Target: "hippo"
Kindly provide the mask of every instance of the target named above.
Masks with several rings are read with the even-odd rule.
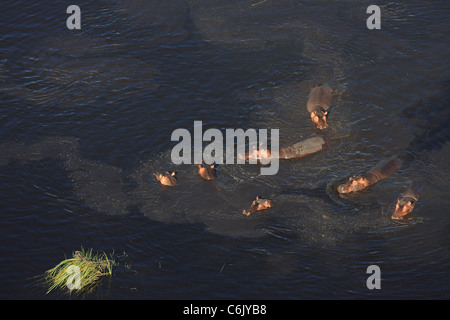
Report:
[[[381,180],[386,178],[393,174],[397,169],[401,167],[403,161],[399,159],[395,156],[385,159],[381,161],[367,172],[364,174],[350,177],[346,183],[342,184],[337,187],[337,191],[342,194],[359,191],[364,189],[375,184]]]
[[[261,198],[258,196],[257,195],[256,200],[253,201],[249,210],[243,210],[243,212],[242,213],[247,216],[256,211],[263,210],[264,210],[273,206],[273,202],[270,200]]]
[[[177,179],[175,176],[175,172],[169,173],[171,172],[166,172],[165,174],[155,173],[154,175],[159,182],[163,185],[168,186],[175,186],[177,183]]]
[[[309,155],[326,149],[330,144],[329,138],[323,135],[314,134],[307,138],[291,144],[287,146],[281,147],[279,151],[279,159],[292,159],[304,157]]]
[[[329,138],[323,135],[314,134],[304,139],[290,144],[289,144],[280,148],[278,158],[281,159],[292,159],[301,158],[326,149],[331,144]],[[245,159],[260,159],[264,158],[268,159],[273,158],[269,149],[262,149],[256,150],[256,149],[249,153],[245,153]]]
[[[307,109],[310,115],[312,122],[316,124],[317,128],[322,129],[326,129],[328,126],[326,119],[326,115],[331,104],[333,91],[330,87],[326,86],[316,86],[310,91],[307,102]]]
[[[420,191],[418,185],[414,182],[401,196],[397,201],[394,213],[391,217],[391,219],[397,220],[401,219],[405,216],[412,212],[414,208],[416,203],[419,199],[419,193]]]
[[[203,178],[205,180],[213,180],[217,178],[214,165],[210,165],[204,167],[200,164],[197,165],[198,169],[198,172],[202,179]]]

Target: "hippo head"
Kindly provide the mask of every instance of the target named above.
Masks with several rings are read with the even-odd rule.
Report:
[[[155,173],[153,174],[159,182],[160,181],[161,181],[162,178],[163,180],[164,176],[160,173]]]
[[[314,111],[310,114],[312,122],[316,124],[318,129],[326,129],[328,126],[326,119],[327,111]]]
[[[198,172],[201,177],[206,180],[212,180],[216,178],[215,167],[214,165],[208,165],[204,167],[200,164],[197,165],[198,169]]]
[[[164,185],[167,185],[172,186],[176,184],[175,172],[169,173],[171,172],[166,172],[165,174],[155,173],[154,174],[154,175],[159,182]]]
[[[400,198],[402,199],[398,199],[395,209],[394,214],[390,217],[393,219],[397,219],[395,220],[401,219],[405,216],[413,211],[415,204],[415,203],[414,199],[410,198]]]
[[[262,203],[262,205],[266,208],[271,208],[273,205],[272,201],[268,200],[264,200]]]
[[[245,154],[245,156],[243,156],[239,154],[238,157],[239,159],[243,159],[250,160],[250,159],[257,160],[266,159],[264,160],[271,159],[271,153],[269,149],[264,148],[264,147],[261,142],[259,149],[256,149],[256,147],[253,148],[251,152]]]
[[[269,149],[266,149],[261,147],[258,152],[258,159],[269,159],[271,158],[271,154]]]
[[[257,196],[255,201],[253,201],[252,205],[259,205],[260,207],[267,208],[273,207],[273,202],[271,200],[267,199],[263,199],[258,196]]]
[[[349,178],[349,179],[346,183],[342,184],[337,187],[337,191],[342,194],[347,193],[359,191],[369,186],[369,182],[366,177],[360,176],[354,176]]]

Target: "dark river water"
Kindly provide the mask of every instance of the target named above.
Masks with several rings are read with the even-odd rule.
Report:
[[[0,12],[0,299],[63,299],[68,298],[37,284],[36,278],[81,247],[113,253],[118,263],[113,275],[86,298],[97,299],[450,299],[450,132],[450,7],[447,1],[380,1],[381,29],[369,30],[366,25],[368,1],[179,0],[80,1],[73,2],[81,8],[81,30],[69,30],[66,26],[68,3],[59,1],[7,1]],[[326,150],[301,159],[281,161],[277,175],[261,175],[258,164],[218,164],[216,181],[201,180],[194,165],[173,165],[171,133],[178,128],[194,131],[194,121],[202,121],[204,129],[279,129],[281,143],[306,137],[316,132],[305,109],[309,90],[317,84],[327,84],[335,89],[327,129],[320,132],[330,137],[331,145]],[[367,170],[382,159],[404,152],[410,159],[391,176],[363,192],[342,198],[336,192],[337,182]],[[390,220],[397,199],[413,180],[424,188],[412,214],[402,222]],[[275,207],[247,216],[241,214],[258,195],[274,200]],[[173,188],[161,186],[151,174],[161,170],[177,171],[179,184]],[[370,265],[377,265],[381,272],[381,288],[370,290],[366,285]]]

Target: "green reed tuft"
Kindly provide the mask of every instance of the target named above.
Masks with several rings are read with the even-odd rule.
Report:
[[[46,271],[44,277],[45,282],[48,284],[49,288],[47,294],[55,289],[66,290],[70,292],[75,291],[80,294],[90,294],[99,284],[103,276],[112,275],[112,268],[115,264],[115,261],[104,252],[94,254],[92,249],[88,250],[81,248],[81,251],[75,251],[72,258],[66,259],[53,268]],[[76,271],[78,278],[78,283],[74,273]]]

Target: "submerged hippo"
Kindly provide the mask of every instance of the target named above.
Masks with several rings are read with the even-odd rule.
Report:
[[[312,154],[326,149],[330,144],[330,140],[327,136],[316,134],[314,134],[309,137],[280,148],[278,158],[281,159],[292,159],[304,157]],[[269,149],[260,149],[256,151],[256,149],[249,153],[245,153],[245,159],[269,159],[273,157]]]
[[[401,196],[397,201],[394,213],[391,218],[396,220],[401,219],[405,216],[412,212],[415,206],[415,204],[418,200],[420,195],[419,194],[419,188],[417,184],[413,183]]]
[[[317,86],[310,91],[307,102],[307,109],[310,115],[312,122],[316,124],[318,129],[324,129],[328,127],[326,116],[332,100],[332,94],[333,90],[327,86]]]
[[[361,175],[350,177],[348,182],[342,184],[337,187],[337,191],[342,194],[343,193],[347,193],[359,191],[364,189],[390,176],[402,165],[403,161],[394,156],[394,157],[389,158],[381,161],[366,173]]]
[[[292,159],[304,157],[309,155],[326,149],[330,145],[330,141],[328,137],[321,135],[316,134],[307,138],[291,144],[287,146],[281,147],[279,151],[279,159]]]
[[[202,179],[203,178],[205,180],[213,180],[217,178],[214,165],[208,165],[204,167],[202,165],[198,164],[197,166],[198,168],[198,172]]]
[[[263,210],[264,210],[273,206],[273,202],[270,200],[261,198],[260,199],[258,195],[254,201],[253,201],[249,210],[243,210],[243,212],[242,213],[247,216],[256,211]]]
[[[169,173],[171,172],[166,172],[165,174],[155,173],[154,175],[159,182],[163,185],[170,186],[174,186],[177,184],[177,180],[175,176],[175,172]]]

